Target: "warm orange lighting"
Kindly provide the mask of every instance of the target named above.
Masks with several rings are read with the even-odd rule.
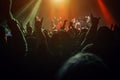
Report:
[[[52,17],[56,16],[57,17],[61,16],[63,18],[67,18],[68,16],[68,12],[69,4],[69,0],[51,0],[51,4],[50,11],[51,9],[50,16]]]

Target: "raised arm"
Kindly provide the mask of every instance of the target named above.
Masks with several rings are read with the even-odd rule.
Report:
[[[11,46],[12,46],[14,50],[12,50],[13,52],[14,53],[21,55],[21,56],[26,55],[26,54],[28,50],[27,51],[28,47],[27,49],[27,44],[24,36],[21,30],[18,22],[13,16],[11,12],[11,10],[10,10],[9,11],[9,16],[7,20],[7,23],[10,29],[12,34],[12,38],[10,42],[11,42]],[[12,1],[10,0],[10,8],[11,9]],[[19,54],[19,53],[20,53],[21,54]]]
[[[91,24],[92,24],[90,29],[89,27],[88,33],[87,31],[86,36],[84,40],[81,45],[84,46],[87,44],[91,43],[93,41],[97,31],[100,18],[101,17],[94,17],[91,13]]]

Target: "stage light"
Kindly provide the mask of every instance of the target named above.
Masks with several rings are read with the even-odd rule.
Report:
[[[21,15],[25,13],[31,6],[33,4],[34,4],[35,1],[33,0],[31,1],[27,4],[25,5],[15,13],[15,18],[17,18],[21,17]]]
[[[29,21],[30,23],[30,25],[34,26],[33,22],[34,24],[34,20],[36,16],[36,15],[38,12],[39,7],[42,1],[43,0],[38,0],[35,5],[33,9],[32,8],[31,12],[24,21],[23,24],[24,28]]]
[[[54,3],[60,3],[64,2],[64,0],[53,0]]]
[[[14,16],[15,16],[16,20],[17,18],[19,22],[20,20],[20,23],[22,23],[23,28],[26,28],[26,25],[29,21],[30,23],[31,24],[29,25],[34,26],[34,21],[35,17],[37,14],[39,10],[39,8],[42,2],[42,0],[31,0],[31,1],[27,3],[20,9],[16,12]]]
[[[98,0],[98,4],[100,8],[104,18],[105,18],[106,22],[108,25],[115,24],[116,22],[111,14],[109,10],[103,1],[104,0]]]

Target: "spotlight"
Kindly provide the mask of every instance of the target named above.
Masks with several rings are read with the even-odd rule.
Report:
[[[65,0],[53,0],[54,3],[61,3]]]

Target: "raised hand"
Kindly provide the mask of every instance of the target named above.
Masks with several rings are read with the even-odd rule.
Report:
[[[91,23],[93,27],[94,25],[94,27],[98,25],[101,18],[99,17],[94,17],[93,14],[90,15],[91,19]]]
[[[92,24],[90,29],[89,27],[88,33],[87,31],[86,36],[81,45],[84,47],[85,45],[90,43],[93,42],[95,35],[97,31],[99,22],[101,18],[99,17],[94,17],[91,13],[90,17],[91,15],[91,24]]]
[[[68,20],[64,20],[63,26],[61,28],[63,31],[65,28],[66,24]]]
[[[8,26],[11,31],[12,37],[10,41],[10,45],[9,46],[11,47],[9,47],[11,51],[12,54],[13,52],[16,57],[22,57],[26,55],[28,50],[27,43],[24,35],[20,28],[19,23],[12,15],[11,11],[9,14],[9,17],[7,19],[7,24]]]
[[[35,20],[35,32],[41,32],[41,30],[44,18],[41,18],[41,19],[38,17],[36,17]]]

